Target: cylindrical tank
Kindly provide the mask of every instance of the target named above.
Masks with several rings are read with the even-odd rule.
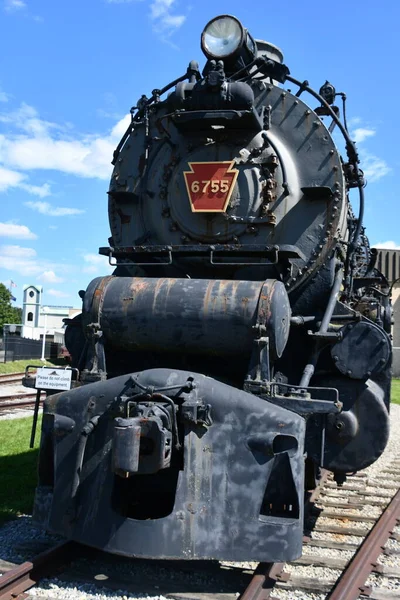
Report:
[[[83,315],[84,324],[98,323],[107,344],[116,349],[129,351],[146,350],[173,352],[185,352],[223,356],[238,356],[249,353],[254,339],[261,336],[268,337],[271,357],[279,357],[283,353],[289,333],[290,306],[286,290],[282,283],[272,279],[263,282],[243,281],[159,278],[105,277],[93,280],[87,290],[84,298]]]

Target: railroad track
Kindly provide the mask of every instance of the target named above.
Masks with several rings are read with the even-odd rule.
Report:
[[[12,412],[16,410],[32,408],[34,407],[36,395],[36,391],[35,393],[24,393],[16,394],[5,396],[0,396],[0,414],[8,413]],[[44,396],[42,393],[42,399]]]
[[[77,555],[78,545],[71,542],[63,542],[43,552],[28,562],[23,563],[3,574],[0,578],[0,600],[13,600],[26,598],[25,592],[46,576],[54,574],[58,569],[66,566],[72,559],[72,557]]]
[[[25,373],[21,372],[22,373],[4,374],[0,374],[0,386],[3,385],[10,385],[18,383],[22,383],[22,379]]]
[[[387,581],[400,579],[400,569],[386,566],[377,562],[380,555],[388,557],[400,556],[400,550],[393,550],[386,544],[390,538],[400,542],[400,535],[392,532],[400,517],[400,459],[380,472],[380,479],[369,477],[362,473],[349,477],[348,482],[339,489],[329,476],[311,496],[308,503],[303,556],[292,563],[260,564],[250,573],[250,565],[203,563],[186,563],[170,561],[133,561],[135,574],[144,565],[145,572],[136,581],[131,577],[125,577],[119,572],[117,578],[102,575],[100,585],[110,589],[126,589],[130,593],[148,594],[188,600],[232,600],[237,598],[237,591],[244,590],[238,600],[269,600],[302,598],[302,594],[312,592],[315,598],[325,598],[331,600],[355,600],[360,597],[375,600],[385,600],[400,598],[400,589],[389,589],[378,582],[381,576]],[[57,568],[63,567],[79,553],[94,553],[90,550],[71,542],[62,544],[13,569],[0,578],[0,600],[14,600],[45,576],[52,576]],[[90,582],[100,578],[96,574],[111,570],[110,563],[120,564],[123,559],[96,552],[94,561],[86,561],[84,568],[73,567],[73,572],[57,576],[68,585],[68,581]],[[206,573],[205,581],[188,591],[183,592],[181,578],[191,570]],[[164,584],[159,574],[149,575],[149,563],[152,568],[168,571],[168,579]],[[205,582],[214,578],[221,583],[217,587],[207,586]],[[180,574],[173,582],[169,574],[171,569],[178,569]],[[328,569],[329,575],[315,573],[319,569]],[[314,568],[313,576],[307,576],[306,569]],[[110,561],[107,565],[98,566],[105,560]],[[375,580],[371,586],[371,578]]]
[[[400,520],[400,461],[381,471],[382,481],[372,480],[362,473],[349,477],[347,483],[339,489],[334,482],[328,479],[316,494],[306,524],[306,533],[318,533],[315,537],[305,535],[303,556],[292,563],[260,564],[257,568],[252,582],[241,596],[239,600],[273,600],[299,597],[305,593],[313,593],[315,598],[325,598],[329,600],[355,600],[360,597],[372,600],[384,600],[400,598],[400,589],[389,589],[380,585],[379,578],[400,580],[400,568],[391,568],[377,561],[380,556],[390,557],[399,556],[400,551],[386,546],[389,539],[400,541],[400,535],[392,532]],[[307,576],[307,570],[313,567],[313,574]],[[350,495],[342,497],[346,490]],[[326,570],[332,574],[326,578]],[[346,553],[347,557],[337,556]]]
[[[5,388],[2,393],[6,395],[0,395],[0,414],[11,412],[22,409],[33,408],[34,406],[36,395],[36,391],[28,392],[15,392],[7,393]],[[9,386],[21,384],[24,373],[5,374],[0,374],[0,386]]]

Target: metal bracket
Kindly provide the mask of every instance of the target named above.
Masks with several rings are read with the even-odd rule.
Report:
[[[198,425],[212,426],[213,422],[211,415],[211,404],[201,404],[186,402],[181,407],[182,418],[189,422]]]

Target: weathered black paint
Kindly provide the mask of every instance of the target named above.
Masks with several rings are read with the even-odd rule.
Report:
[[[258,41],[251,69],[245,63],[235,66],[209,61],[202,75],[192,60],[185,75],[139,100],[131,122],[115,152],[109,194],[110,245],[99,250],[117,265],[112,276],[94,279],[83,296],[83,313],[67,325],[66,342],[84,387],[47,399],[43,423],[35,517],[49,528],[77,540],[116,553],[138,556],[272,561],[296,558],[301,549],[305,455],[312,474],[321,466],[329,467],[343,481],[344,473],[367,467],[383,453],[388,437],[390,394],[391,346],[389,336],[391,315],[388,282],[375,267],[375,256],[363,231],[364,183],[356,150],[334,104],[333,86],[320,89],[322,96],[290,75],[279,49]],[[235,166],[237,177],[225,213],[193,212],[184,179],[190,163],[223,161]],[[336,126],[344,135],[347,157],[341,157],[330,134]],[[359,216],[355,218],[349,204],[349,189],[359,188]],[[321,105],[313,110],[300,97],[307,91]],[[286,80],[298,87],[293,93],[275,84]],[[161,96],[176,86],[167,102]]]
[[[112,466],[112,440],[115,412],[114,398],[122,397],[131,384],[129,374],[50,397],[45,401],[45,413],[56,413],[55,422],[63,414],[75,420],[75,429],[60,436],[50,428],[43,431],[42,450],[46,439],[51,438],[55,447],[54,487],[39,486],[36,493],[34,517],[52,530],[84,543],[121,554],[148,557],[244,560],[251,556],[256,560],[274,561],[297,557],[301,552],[302,535],[305,421],[302,417],[254,396],[197,373],[156,369],[133,375],[142,385],[159,387],[183,384],[191,377],[197,386],[189,393],[183,394],[184,402],[201,401],[210,404],[213,424],[207,427],[184,421],[183,438],[183,465],[179,473],[173,510],[170,515],[157,519],[139,520],[127,518],[112,509],[114,477]],[[274,465],[282,457],[288,460],[289,474],[287,478],[274,479],[274,496],[279,499],[279,508],[284,515],[285,486],[294,487],[299,509],[294,517],[288,509],[285,516],[268,516],[260,514],[263,500]],[[87,444],[76,502],[71,502],[71,489],[79,435],[90,415],[100,415],[100,420]],[[42,463],[47,459],[44,453],[39,459]]]

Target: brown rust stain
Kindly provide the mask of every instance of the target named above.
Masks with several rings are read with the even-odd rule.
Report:
[[[208,315],[210,306],[211,298],[213,287],[216,282],[217,281],[211,280],[210,280],[207,286],[207,287],[203,300],[203,309],[204,315]]]
[[[130,287],[131,291],[136,294],[139,294],[146,291],[149,287],[150,283],[139,278],[133,278]]]

